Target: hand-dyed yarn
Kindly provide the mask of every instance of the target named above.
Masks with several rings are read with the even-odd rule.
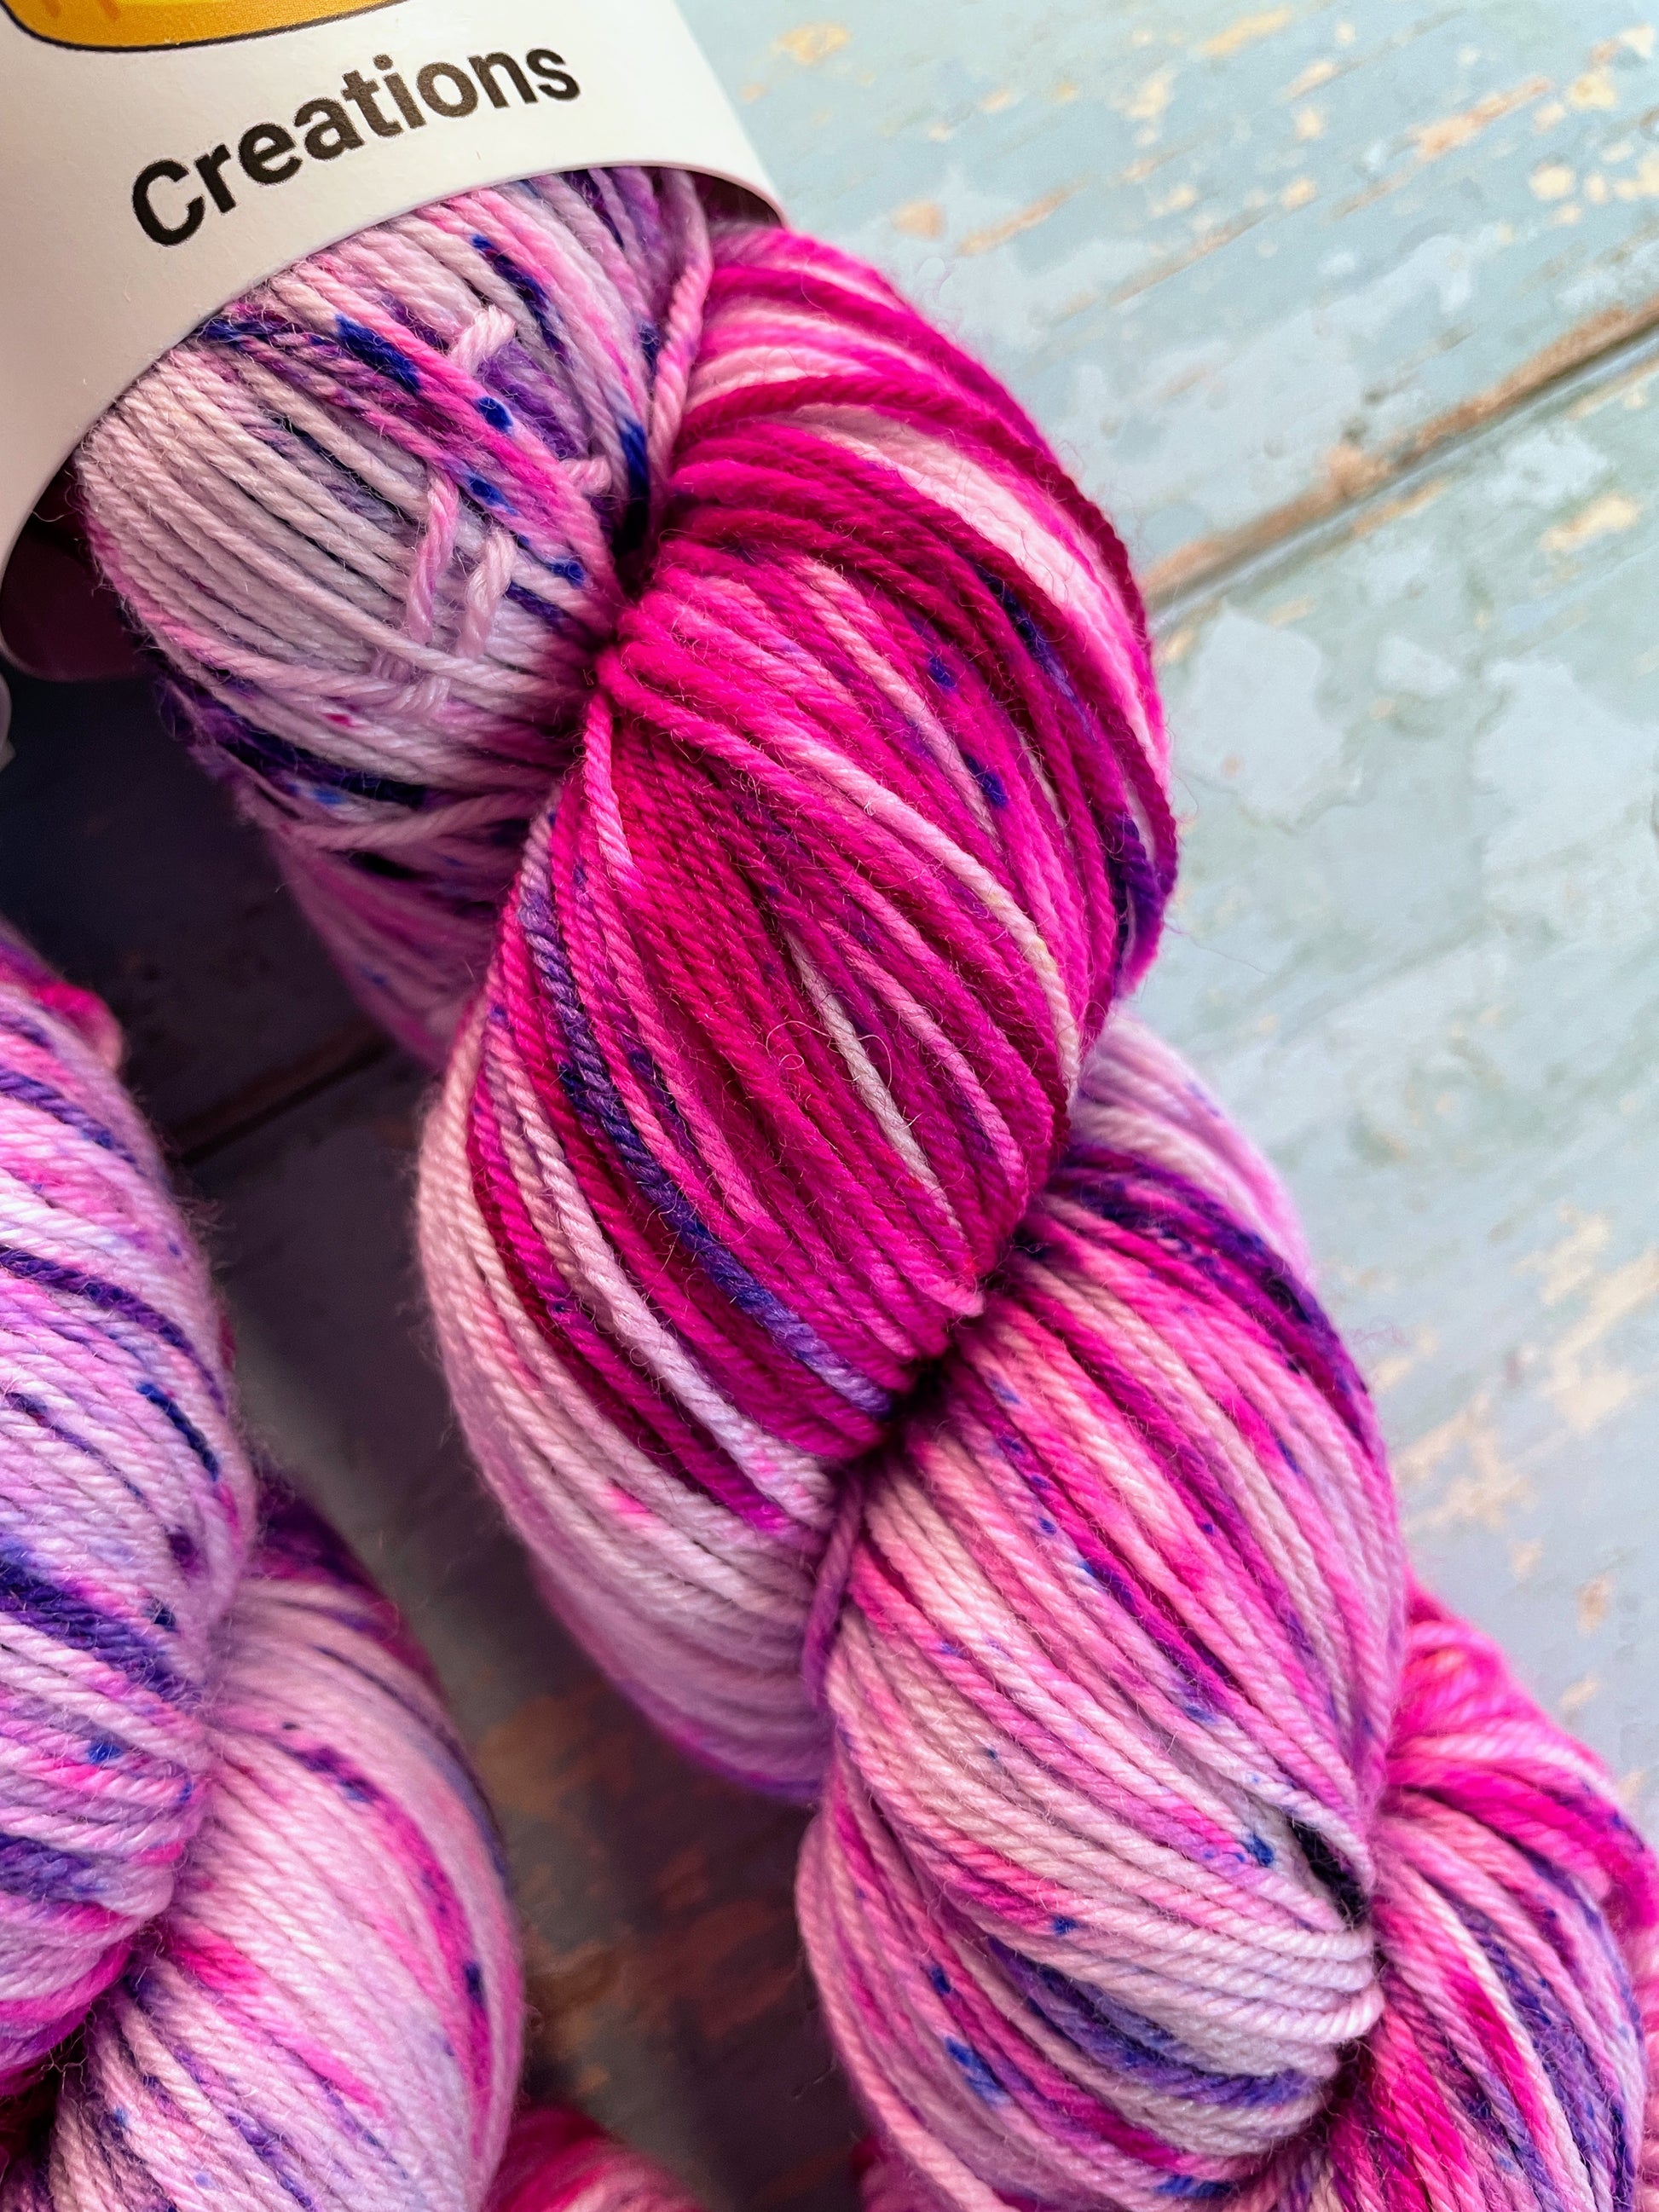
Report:
[[[367,1006],[416,1054],[436,1063],[486,964],[493,923],[532,817],[573,747],[592,662],[618,616],[627,566],[653,524],[709,273],[707,226],[688,178],[617,170],[465,194],[344,241],[230,305],[131,388],[86,440],[78,463],[90,538],[104,568],[166,657],[164,695],[199,756],[273,835],[290,883]]]
[[[1061,476],[1011,401],[861,269],[785,234],[749,231],[720,238],[655,561],[597,667],[582,758],[531,836],[489,981],[456,1051],[426,1158],[422,1235],[449,1374],[470,1437],[532,1545],[556,1602],[611,1670],[680,1738],[738,1777],[809,1795],[822,1776],[824,1723],[799,1667],[844,1469],[878,1443],[908,1390],[969,1314],[1060,1142],[1084,1054],[1106,1006],[1149,957],[1174,854],[1158,721],[1139,610],[1116,540]]]
[[[496,2166],[516,2086],[523,2004],[514,1929],[492,1829],[428,1673],[396,1620],[311,1515],[258,1490],[229,1411],[225,1343],[200,1259],[176,1212],[150,1138],[113,1075],[116,1030],[98,1001],[59,983],[9,937],[0,941],[0,2205],[7,2212],[205,2212],[210,2205],[366,2212],[477,2212]]]
[[[448,1371],[468,1436],[562,1613],[605,1666],[683,1741],[732,1773],[823,1802],[801,1868],[801,1921],[840,2049],[893,2151],[869,2185],[910,2203],[1145,2211],[1189,2197],[1263,2212],[1613,2212],[1659,2202],[1649,2046],[1656,2017],[1654,1868],[1596,1765],[1513,1687],[1491,1647],[1412,1591],[1365,1391],[1302,1279],[1297,1231],[1271,1177],[1173,1058],[1112,1010],[1150,959],[1175,862],[1162,732],[1139,604],[1119,547],[1005,393],[855,264],[784,234],[716,230],[684,202],[682,382],[627,420],[650,540],[620,551],[614,473],[594,506],[626,586],[570,634],[592,696],[536,765],[560,782],[536,818],[424,1146],[422,1245]],[[464,389],[440,453],[433,396],[468,325],[402,293],[392,225],[347,249],[365,277],[347,304],[322,256],[282,283],[331,310],[222,317],[239,365],[262,347],[256,447],[285,432],[307,362],[350,358],[301,427],[385,465],[414,426],[471,526],[532,547],[477,464],[478,394]],[[192,678],[198,732],[276,726],[264,671],[332,702],[339,665],[314,656],[309,617],[243,681],[240,579],[183,640],[143,571],[173,525],[118,511],[97,434],[87,492],[106,565]],[[342,482],[291,516],[247,455],[248,534],[298,531],[260,591],[300,573],[343,605],[360,587],[330,568]],[[435,560],[412,492],[392,539],[377,650],[410,691],[425,677],[407,617]],[[441,905],[441,868],[415,863],[437,766],[389,792],[411,933]],[[504,835],[526,807],[483,744],[465,774]],[[671,190],[611,178],[569,186],[628,253],[617,197]],[[483,561],[456,536],[445,577],[464,599]],[[167,362],[123,403],[127,424],[175,374]],[[186,452],[164,411],[144,452]],[[509,280],[503,315],[550,315]],[[354,773],[397,757],[365,732]],[[477,629],[456,657],[491,665]]]

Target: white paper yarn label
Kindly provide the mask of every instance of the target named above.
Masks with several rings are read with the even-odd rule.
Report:
[[[175,342],[247,288],[335,240],[429,201],[542,172],[637,163],[687,168],[736,184],[776,208],[767,175],[672,0],[392,0],[354,8],[337,0],[0,0],[0,574],[40,493],[106,406]]]

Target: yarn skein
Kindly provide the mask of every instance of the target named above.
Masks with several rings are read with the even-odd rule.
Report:
[[[84,441],[77,464],[89,538],[104,569],[165,658],[162,701],[204,763],[273,837],[289,882],[365,1004],[413,1054],[435,1066],[485,969],[493,925],[531,820],[573,748],[592,663],[622,608],[626,568],[655,521],[710,268],[708,228],[689,177],[617,170],[465,194],[347,240],[232,303],[128,391]]]
[[[399,1622],[314,1515],[257,1480],[233,1418],[225,1340],[201,1259],[174,1207],[151,1138],[113,1074],[119,1036],[100,1001],[59,981],[14,937],[0,934],[0,2205],[8,2212],[205,2212],[210,2205],[364,2212],[477,2212],[495,2177],[516,2092],[524,2002],[515,1932],[494,1830],[425,1664]],[[568,2162],[545,2116],[529,2116],[512,2161],[528,2185],[556,2189]]]
[[[548,1595],[599,1660],[682,1744],[756,1784],[820,1802],[800,1874],[800,1919],[838,2047],[890,2147],[873,2185],[930,2205],[1156,2209],[1175,2197],[1297,2212],[1601,2212],[1655,2202],[1653,1865],[1599,1767],[1515,1688],[1493,1649],[1411,1588],[1375,1419],[1356,1370],[1310,1292],[1287,1201],[1181,1063],[1120,1011],[1152,954],[1175,866],[1165,746],[1139,604],[1120,547],[1006,394],[859,264],[786,233],[708,228],[672,179],[617,173],[454,202],[303,264],[157,366],[87,443],[82,480],[104,567],[178,666],[195,742],[240,765],[301,748],[301,784],[256,798],[302,873],[323,848],[355,915],[396,842],[401,967],[367,981],[433,1037],[458,1005],[517,823],[532,823],[422,1151],[422,1253],[453,1391],[476,1456],[530,1546]],[[678,228],[676,380],[584,420],[649,463],[630,496],[610,463],[591,494],[615,594],[554,607],[574,679],[537,757],[479,723],[453,750],[411,710],[431,770],[398,781],[401,703],[428,680],[492,683],[497,626],[462,625],[498,560],[562,559],[532,496],[562,464],[526,401],[534,332],[568,379],[586,302],[527,286],[509,223],[627,258],[647,200]],[[208,377],[245,447],[222,576],[189,575],[173,496],[121,506],[119,476],[177,481],[193,378]],[[450,804],[495,810],[448,890]],[[383,726],[327,734],[385,672]],[[515,333],[477,372],[483,321],[497,307]],[[452,493],[459,525],[422,627]],[[352,928],[312,897],[350,966]],[[273,441],[305,480],[264,467]]]

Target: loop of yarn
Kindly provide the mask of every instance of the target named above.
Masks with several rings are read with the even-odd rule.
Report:
[[[679,1741],[734,1775],[821,1804],[801,1865],[800,1919],[838,2047],[886,2145],[865,2184],[872,2204],[1146,2212],[1182,2197],[1267,2212],[1655,2212],[1655,1870],[1601,1768],[1516,1689],[1490,1645],[1413,1590],[1365,1389],[1311,1293],[1289,1202],[1182,1064],[1120,1011],[1152,951],[1175,863],[1164,737],[1139,605],[1119,545],[1005,393],[856,264],[784,233],[702,228],[684,214],[678,381],[622,423],[651,539],[623,548],[614,469],[592,489],[615,584],[551,625],[569,645],[556,713],[515,692],[523,744],[421,723],[422,773],[374,789],[374,836],[418,843],[440,787],[504,837],[535,815],[422,1153],[422,1254],[452,1388],[476,1456],[530,1546],[549,1597],[599,1662]],[[474,417],[432,413],[445,376],[487,377],[499,331],[404,297],[402,230],[353,241],[349,308],[325,255],[279,283],[377,334],[365,347],[312,309],[271,319],[283,365],[235,401],[256,446],[317,441],[356,457],[304,510],[248,459],[263,595],[291,574],[355,641],[342,664],[310,615],[246,661],[242,580],[182,625],[170,601],[177,523],[120,510],[101,429],[82,470],[96,544],[130,602],[186,672],[198,740],[248,751],[291,691],[333,701],[342,666],[392,686],[354,733],[351,774],[372,784],[428,679],[493,683],[507,606],[489,579],[492,529],[526,559],[549,551],[471,479]],[[428,1036],[460,1000],[445,845],[404,899],[403,1004],[421,997]],[[621,210],[685,209],[672,179],[617,176],[505,195],[635,252]],[[349,477],[399,482],[370,649],[352,628],[363,585],[334,547]],[[122,403],[131,461],[178,471],[175,356]],[[587,296],[571,293],[536,374],[565,393]],[[497,896],[506,871],[466,830],[468,897]],[[291,853],[317,849],[289,795],[266,818]],[[222,318],[247,361],[264,307]],[[424,624],[442,606],[451,659],[430,665]],[[331,382],[294,417],[314,355]],[[338,849],[371,818],[354,785]],[[516,321],[525,297],[468,283]],[[521,381],[509,442],[530,442]]]
[[[799,1899],[808,1948],[844,2059],[891,2140],[948,2203],[1156,2207],[1176,2195],[1261,2207],[1617,2206],[1659,2176],[1647,2081],[1658,2007],[1655,1869],[1599,1765],[1513,1686],[1491,1644],[1409,1588],[1369,1401],[1333,1330],[1282,1255],[1286,1203],[1174,1054],[1119,1017],[1091,1063],[1065,1157],[1018,1235],[993,1305],[958,1335],[949,1369],[873,1469],[828,1680],[837,1731],[823,1812],[805,1847]]]

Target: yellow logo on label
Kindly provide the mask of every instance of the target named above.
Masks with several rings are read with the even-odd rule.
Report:
[[[151,49],[223,42],[367,13],[386,4],[386,0],[0,0],[0,9],[27,31],[44,40],[71,47],[104,51]]]

